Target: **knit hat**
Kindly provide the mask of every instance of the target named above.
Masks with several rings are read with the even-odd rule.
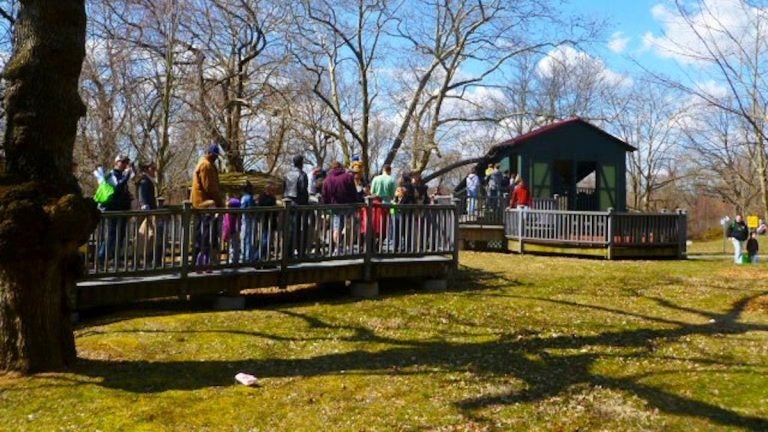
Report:
[[[222,155],[221,154],[219,146],[216,144],[212,144],[207,150],[207,154],[214,154],[218,156]]]

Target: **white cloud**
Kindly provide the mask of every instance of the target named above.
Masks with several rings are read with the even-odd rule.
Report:
[[[622,84],[631,85],[631,79],[617,72],[610,69],[605,65],[604,61],[585,52],[577,50],[570,46],[562,45],[552,50],[543,58],[537,63],[537,73],[543,77],[551,77],[556,73],[564,71],[572,71],[581,69],[583,71],[589,70],[599,75],[606,83],[614,85]]]
[[[608,43],[608,46],[611,51],[617,54],[623,53],[626,49],[631,38],[626,36],[621,32],[616,32],[612,34],[611,38]]]
[[[765,31],[759,32],[756,23],[766,19],[768,8],[759,9],[751,6],[744,0],[701,0],[696,9],[691,9],[685,18],[676,10],[659,3],[651,9],[651,14],[663,29],[659,35],[648,31],[643,37],[643,45],[645,49],[650,49],[663,58],[671,58],[685,64],[704,64],[708,56],[707,47],[715,49],[720,55],[727,56],[738,54],[738,45],[749,45],[768,36]]]
[[[707,81],[696,83],[696,87],[703,93],[711,97],[716,99],[720,99],[728,97],[730,93],[729,89],[723,85],[712,80],[707,80]]]

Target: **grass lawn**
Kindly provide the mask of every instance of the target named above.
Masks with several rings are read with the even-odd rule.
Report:
[[[85,323],[76,331],[80,362],[73,371],[23,378],[0,375],[0,430],[155,431],[346,431],[433,430],[437,431],[552,430],[663,431],[768,430],[768,265],[736,266],[725,260],[660,261],[604,261],[466,252],[461,255],[461,271],[448,293],[424,293],[405,283],[383,289],[380,299],[354,300],[337,294],[300,302],[264,303],[246,311],[216,312],[201,310],[134,310],[115,313]],[[260,377],[261,388],[234,385],[233,376],[242,370]]]
[[[731,242],[729,239],[719,238],[720,239],[704,240],[692,240],[687,247],[688,256],[701,255],[731,255],[733,252],[733,247]],[[759,236],[758,240],[763,249],[768,248],[768,243],[765,236]]]

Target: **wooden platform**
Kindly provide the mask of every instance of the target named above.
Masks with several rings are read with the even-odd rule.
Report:
[[[459,230],[459,246],[460,250],[465,250],[470,249],[469,244],[486,244],[489,242],[498,242],[503,245],[506,240],[503,226],[499,225],[480,225],[472,224],[470,225],[460,225]]]
[[[573,244],[569,243],[561,243],[550,241],[522,241],[515,239],[507,239],[508,250],[515,253],[522,253],[567,256],[589,257],[607,259],[673,259],[678,258],[678,245],[663,245],[621,246],[617,245],[609,246],[586,242]]]
[[[216,270],[210,273],[189,273],[185,279],[178,273],[138,277],[107,277],[78,282],[77,309],[83,309],[107,305],[123,304],[141,300],[191,295],[220,294],[235,295],[245,290],[312,283],[321,283],[351,281],[369,279],[376,280],[399,278],[444,279],[454,267],[454,257],[451,255],[410,258],[395,258],[373,259],[367,265],[363,259],[327,261],[296,264],[283,270],[277,267],[269,268],[244,268]]]

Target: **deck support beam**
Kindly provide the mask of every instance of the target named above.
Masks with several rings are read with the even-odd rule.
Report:
[[[447,289],[447,279],[428,279],[421,282],[421,286],[424,291],[436,293],[445,292]]]
[[[350,287],[352,296],[359,298],[376,298],[379,294],[379,285],[378,281],[352,281]]]
[[[245,296],[239,295],[234,296],[226,295],[221,296],[217,296],[214,300],[213,306],[214,310],[220,311],[239,310],[245,310]]]

